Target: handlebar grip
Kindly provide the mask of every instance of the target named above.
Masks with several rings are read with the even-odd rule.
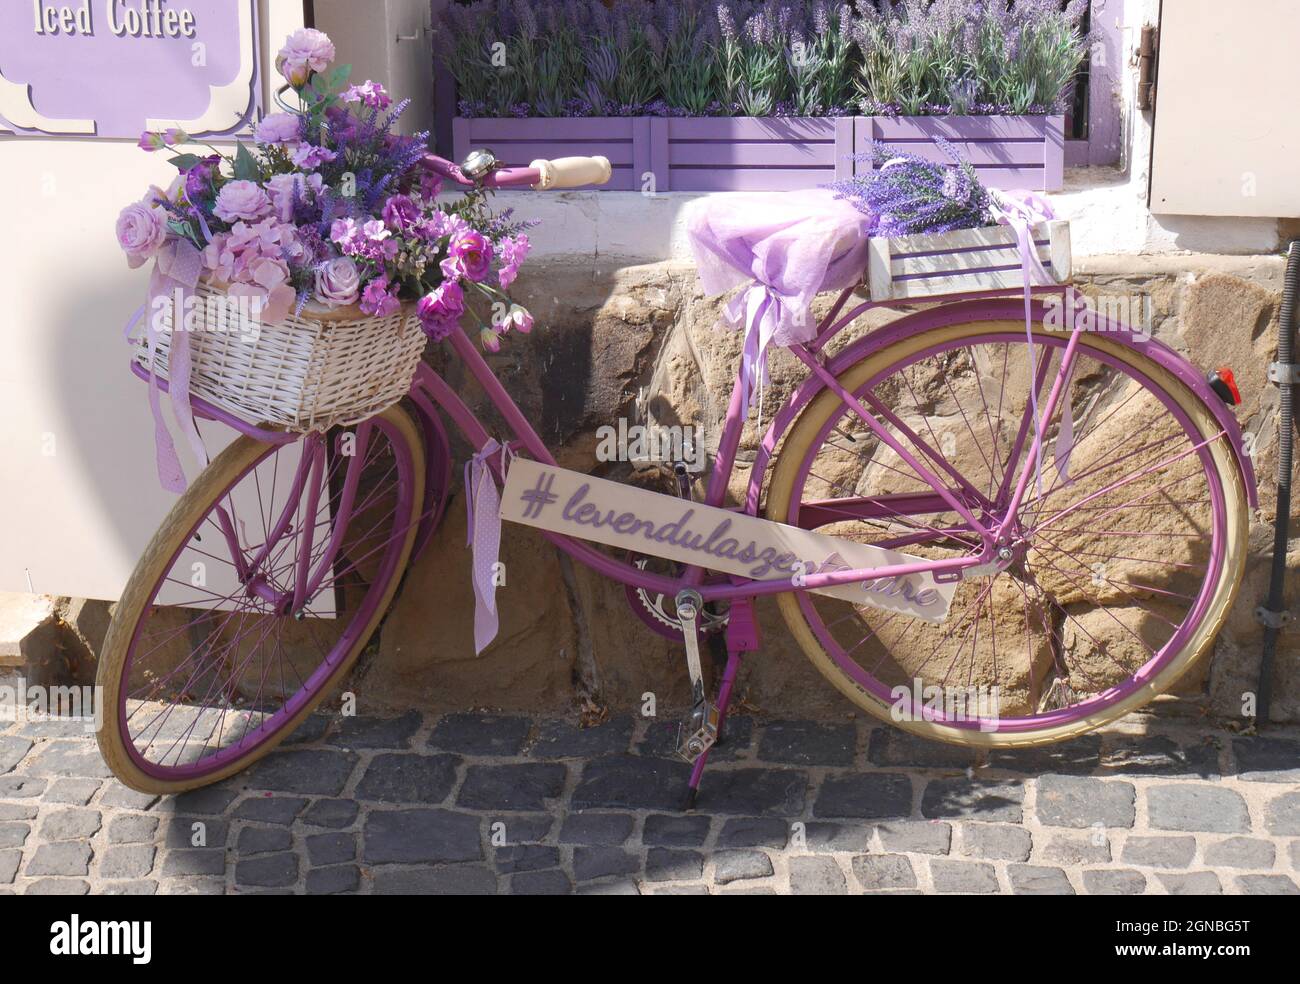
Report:
[[[537,190],[557,190],[588,185],[602,185],[609,181],[612,173],[611,164],[607,158],[602,156],[582,157],[577,156],[548,160],[534,160],[529,167],[539,170],[539,180],[533,187]]]

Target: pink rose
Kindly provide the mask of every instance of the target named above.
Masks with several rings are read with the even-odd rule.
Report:
[[[214,207],[215,214],[224,221],[233,223],[238,220],[253,221],[266,215],[271,209],[271,202],[265,191],[257,183],[247,180],[235,180],[224,185],[218,194]]]
[[[268,116],[259,123],[253,136],[258,143],[272,145],[295,145],[301,140],[301,122],[298,116],[287,113],[275,113]]]
[[[340,257],[327,262],[316,270],[316,297],[328,307],[335,308],[350,305],[357,301],[360,290],[360,273],[354,261],[347,257]]]
[[[327,35],[320,31],[309,28],[302,28],[293,32],[277,55],[275,65],[283,76],[294,86],[301,86],[306,83],[311,73],[323,71],[335,56],[335,48]]]
[[[133,269],[139,267],[158,252],[168,237],[167,214],[162,207],[151,204],[151,199],[126,206],[120,214],[115,229],[119,245],[126,254],[129,266]]]
[[[393,229],[400,232],[414,227],[420,218],[420,209],[408,195],[397,194],[388,198],[382,210],[383,220]]]
[[[479,232],[471,230],[455,238],[451,243],[448,256],[455,261],[460,273],[465,277],[476,282],[482,281],[488,274],[493,256],[493,248],[491,242]]]

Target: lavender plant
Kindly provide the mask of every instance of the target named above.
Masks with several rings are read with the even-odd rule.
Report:
[[[994,224],[988,191],[982,186],[972,165],[962,159],[946,141],[938,140],[938,144],[952,163],[934,162],[912,154],[897,152],[877,143],[868,154],[857,155],[855,159],[871,163],[873,171],[829,184],[836,197],[848,201],[858,210],[874,218],[872,235],[895,236],[942,232]]]
[[[1079,27],[1088,0],[1074,0],[1062,10],[1059,0],[854,0],[854,5],[833,0],[613,0],[607,5],[599,0],[478,0],[447,5],[442,15],[439,53],[459,83],[463,115],[776,115],[1045,113],[1062,109],[1088,44]]]

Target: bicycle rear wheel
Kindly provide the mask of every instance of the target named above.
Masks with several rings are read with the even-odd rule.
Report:
[[[348,672],[381,620],[401,580],[417,531],[425,471],[423,443],[407,412],[394,407],[348,431],[273,446],[242,437],[222,452],[175,504],[141,558],[115,610],[97,671],[105,709],[98,743],[107,762],[123,783],[143,791],[171,794],[213,782],[246,768],[286,738]]]
[[[816,667],[854,703],[876,716],[923,736],[974,746],[1036,745],[1068,738],[1127,713],[1166,690],[1208,649],[1231,604],[1244,567],[1247,517],[1242,479],[1222,428],[1200,399],[1170,373],[1135,349],[1096,334],[1082,336],[1068,388],[1073,426],[1062,435],[1062,414],[1047,422],[1041,478],[1030,478],[1013,543],[1015,558],[1004,570],[966,578],[958,585],[947,621],[941,626],[807,592],[785,593],[777,600],[793,634]],[[889,409],[876,417],[910,454],[928,464],[975,516],[1002,516],[1029,444],[1016,445],[1029,419],[1028,349],[1023,322],[999,321],[935,327],[870,354],[839,377],[849,393]],[[977,554],[980,540],[968,524],[835,394],[825,390],[805,409],[788,432],[774,469],[766,510],[771,519],[933,559]],[[1036,393],[1043,406],[1069,337],[1037,328],[1034,349],[1038,366],[1046,365]],[[951,462],[952,473],[940,471],[936,457]]]

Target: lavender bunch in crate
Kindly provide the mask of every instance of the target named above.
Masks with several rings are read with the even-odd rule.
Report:
[[[858,210],[875,218],[871,234],[890,237],[974,228],[994,224],[989,194],[981,184],[973,167],[961,158],[948,143],[937,141],[952,163],[930,161],[912,154],[897,152],[877,143],[868,154],[856,155],[855,160],[870,161],[873,171],[829,184],[837,198],[849,201]]]

